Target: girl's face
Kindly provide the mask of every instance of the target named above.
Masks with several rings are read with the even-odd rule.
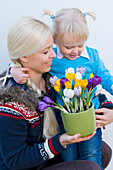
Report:
[[[41,50],[32,55],[27,57],[27,62],[28,66],[26,67],[29,67],[31,72],[41,73],[41,74],[49,71],[50,70],[53,58],[54,57],[56,57],[56,55],[52,48],[53,40],[52,34],[50,33],[45,44]]]
[[[70,60],[73,60],[79,57],[83,51],[84,49],[84,44],[85,42],[84,41],[80,41],[80,42],[73,38],[73,36],[68,36],[68,39],[66,38],[65,37],[63,41],[59,41],[58,45],[59,47],[59,49],[62,55],[66,58]]]

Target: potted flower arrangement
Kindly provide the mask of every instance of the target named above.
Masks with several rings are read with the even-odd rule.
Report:
[[[99,93],[96,86],[101,83],[101,78],[96,75],[94,76],[91,72],[89,79],[86,79],[86,73],[87,75],[86,69],[81,67],[77,67],[76,72],[75,72],[73,68],[69,68],[65,70],[65,77],[63,78],[58,78],[55,76],[50,78],[50,82],[54,89],[60,94],[63,104],[64,105],[60,105],[56,100],[56,102],[52,101],[49,97],[45,96],[44,95],[43,101],[39,101],[38,104],[38,108],[40,111],[44,111],[46,109],[50,107],[56,108],[61,110],[61,114],[65,130],[68,135],[73,135],[79,133],[80,133],[82,137],[91,134],[96,128],[96,124],[94,107],[92,101]]]

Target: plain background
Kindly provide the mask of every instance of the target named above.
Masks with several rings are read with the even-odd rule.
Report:
[[[51,20],[48,16],[42,17],[43,12],[43,8],[44,9],[48,8],[49,9],[54,13],[63,8],[71,8],[73,7],[81,9],[83,12],[94,11],[97,17],[96,21],[93,21],[91,17],[87,16],[88,25],[90,33],[89,40],[88,38],[87,44],[93,47],[95,47],[99,50],[101,57],[105,64],[107,68],[109,68],[111,74],[113,74],[113,51],[112,53],[113,47],[113,26],[112,13],[113,1],[111,0],[104,1],[102,0],[92,0],[94,1],[88,0],[18,0],[0,0],[0,73],[7,68],[8,64],[10,61],[8,57],[7,44],[7,34],[9,29],[16,19],[22,16],[30,16],[35,17],[43,21],[51,26]],[[106,142],[113,148],[113,123],[109,125],[108,125],[104,131],[103,129],[103,137]],[[107,169],[108,170],[112,170],[113,168],[113,157],[112,160],[110,164]],[[113,100],[113,96],[112,98],[107,92],[108,97],[112,100]]]

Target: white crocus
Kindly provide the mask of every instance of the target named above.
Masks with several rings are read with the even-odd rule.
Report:
[[[71,73],[75,73],[74,68],[71,67],[65,70],[65,72],[66,74]]]
[[[64,91],[63,92],[66,97],[70,99],[71,98],[74,96],[74,90],[68,89],[64,89]]]
[[[75,78],[78,80],[82,79],[82,77],[81,73],[77,72],[76,71]]]
[[[65,104],[69,104],[69,98],[64,98],[64,100]]]
[[[66,98],[62,97],[63,100],[66,106],[68,111],[71,112],[70,108],[69,107],[69,101],[70,103],[69,98]]]
[[[96,96],[100,94],[102,90],[102,86],[99,84],[98,86],[97,84],[97,89],[95,93],[95,97]]]

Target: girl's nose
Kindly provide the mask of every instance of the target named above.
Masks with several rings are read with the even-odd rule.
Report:
[[[74,54],[78,54],[78,48],[76,47],[72,49],[72,53]]]

